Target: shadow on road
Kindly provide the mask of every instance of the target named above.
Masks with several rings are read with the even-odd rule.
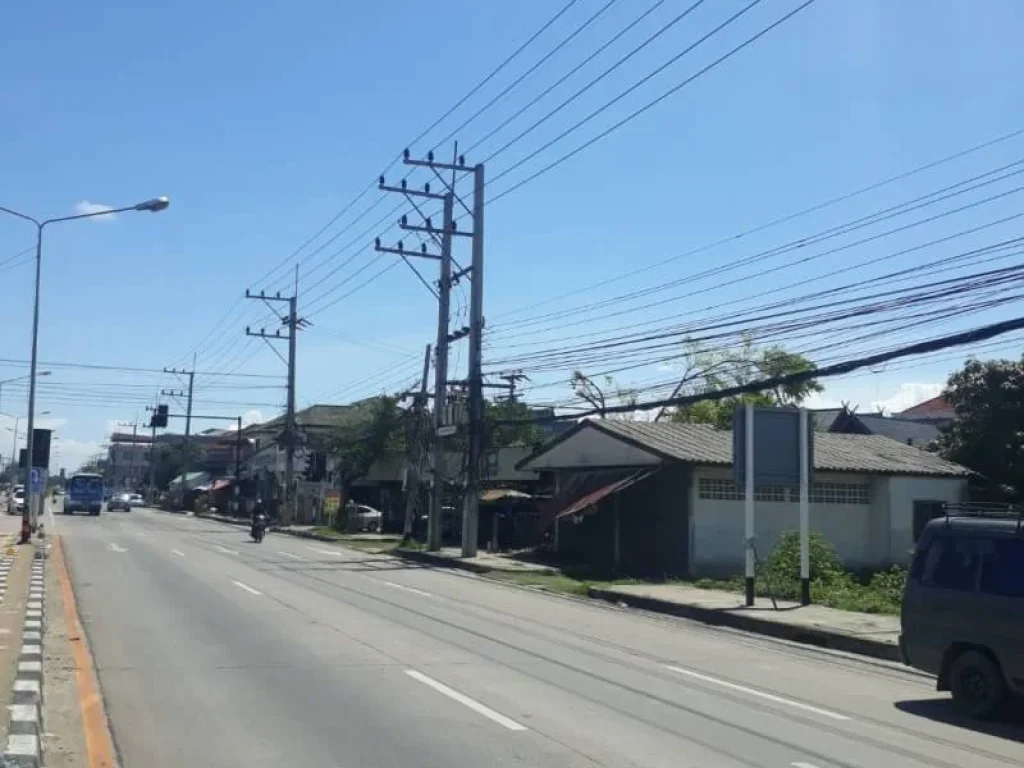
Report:
[[[895,707],[903,712],[953,726],[967,729],[1012,741],[1024,743],[1024,706],[1019,702],[1012,703],[1008,712],[1002,721],[985,721],[973,719],[960,714],[956,711],[950,699],[923,699],[896,702]]]

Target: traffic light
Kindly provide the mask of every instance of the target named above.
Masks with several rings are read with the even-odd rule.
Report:
[[[168,405],[158,405],[155,413],[151,417],[149,426],[152,428],[166,428],[168,425]]]

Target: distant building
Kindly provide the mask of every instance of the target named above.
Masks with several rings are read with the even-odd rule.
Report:
[[[881,414],[859,414],[847,408],[812,411],[815,431],[842,434],[878,435],[924,449],[938,438],[940,433],[938,426],[927,421],[906,419],[901,416],[888,416]]]
[[[949,424],[955,416],[954,409],[945,396],[939,395],[894,415],[901,419],[929,423],[939,427]]]

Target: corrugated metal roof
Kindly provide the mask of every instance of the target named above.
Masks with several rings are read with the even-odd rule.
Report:
[[[867,435],[816,433],[814,439],[814,466],[816,470],[867,473],[946,476],[967,476],[971,471],[936,455],[880,435]],[[732,466],[732,433],[705,425],[679,424],[659,422],[636,422],[606,419],[587,422],[587,426],[624,439],[666,457],[687,463]]]

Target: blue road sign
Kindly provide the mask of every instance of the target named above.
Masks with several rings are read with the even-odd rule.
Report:
[[[31,471],[30,483],[32,488],[35,493],[41,493],[43,489],[43,474],[41,469],[37,468],[33,468]]]

